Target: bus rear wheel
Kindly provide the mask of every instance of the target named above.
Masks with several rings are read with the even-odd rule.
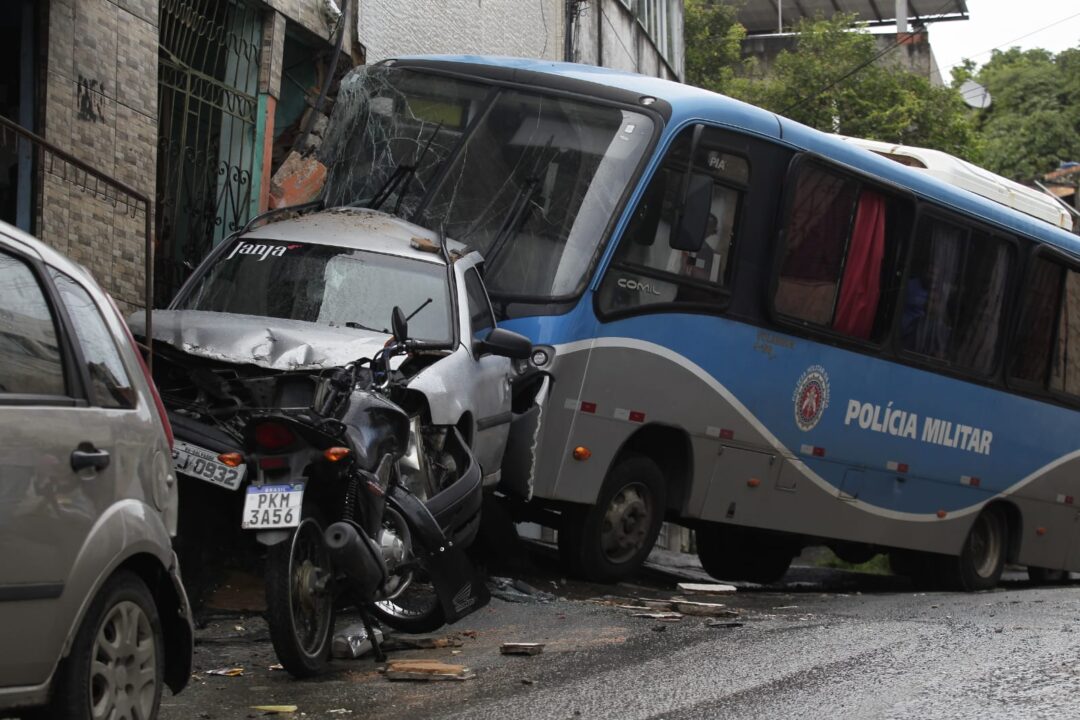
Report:
[[[1004,568],[1008,543],[1007,523],[1003,514],[995,508],[987,508],[981,512],[972,525],[959,556],[947,558],[945,578],[962,590],[968,592],[992,589],[998,584]]]
[[[768,584],[778,581],[784,576],[789,568],[795,552],[791,546],[768,536],[743,529],[716,524],[699,526],[696,530],[697,553],[704,570],[711,576],[719,580],[734,580]]]
[[[563,511],[558,538],[560,557],[571,572],[585,579],[602,582],[616,582],[629,576],[641,566],[653,548],[663,520],[666,500],[664,477],[659,467],[647,456],[632,454],[621,460],[609,471],[594,506],[576,505]]]

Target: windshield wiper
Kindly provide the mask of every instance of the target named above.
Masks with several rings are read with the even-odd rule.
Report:
[[[533,169],[520,186],[510,204],[503,222],[495,236],[489,249],[483,253],[489,267],[493,267],[496,259],[503,249],[520,231],[527,216],[530,202],[540,187],[543,178],[558,152],[548,155],[554,140],[553,134],[542,151],[538,155]],[[545,154],[549,157],[544,161]]]
[[[407,164],[403,162],[398,163],[391,174],[370,200],[367,207],[373,209],[379,209],[394,192],[401,186],[394,209],[394,215],[398,214],[404,199],[407,195],[414,176],[416,172],[422,164],[434,140],[440,132],[444,123],[440,122],[429,137],[418,157],[415,149],[413,155],[413,161]]]
[[[347,328],[354,329],[360,329],[378,333],[382,333],[384,334],[390,332],[386,329],[378,329],[367,326],[355,321],[347,321],[344,323]]]

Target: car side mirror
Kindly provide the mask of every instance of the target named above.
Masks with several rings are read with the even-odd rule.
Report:
[[[692,173],[688,180],[686,193],[677,226],[671,236],[670,245],[672,249],[695,253],[702,247],[712,206],[713,182],[711,176],[699,173]]]
[[[398,342],[404,342],[408,336],[408,324],[404,313],[399,306],[395,306],[392,311],[392,331],[394,339]]]
[[[529,339],[517,333],[501,328],[496,327],[491,330],[485,338],[474,343],[474,349],[477,357],[484,355],[494,355],[517,360],[528,359],[532,354],[532,344]]]

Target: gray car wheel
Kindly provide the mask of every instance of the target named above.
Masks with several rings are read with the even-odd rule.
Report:
[[[108,580],[92,603],[74,640],[70,654],[61,667],[54,689],[50,716],[86,720],[149,720],[156,717],[163,689],[164,663],[163,635],[156,605],[144,582],[136,574],[121,570]]]

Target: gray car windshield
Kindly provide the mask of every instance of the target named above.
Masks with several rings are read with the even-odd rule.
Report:
[[[319,158],[330,168],[324,195],[327,205],[373,205],[449,236],[486,256],[486,285],[493,296],[543,299],[570,296],[581,290],[617,205],[651,141],[654,123],[644,114],[611,106],[436,76],[389,66],[357,69],[344,80]]]
[[[399,306],[409,318],[409,336],[415,339],[448,343],[452,340],[450,299],[445,265],[332,246],[279,241],[253,241],[237,240],[222,253],[182,302],[179,309],[185,309],[286,319],[390,334],[391,317],[394,306]]]

